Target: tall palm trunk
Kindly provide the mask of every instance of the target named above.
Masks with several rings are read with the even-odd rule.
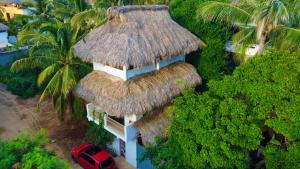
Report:
[[[267,24],[267,20],[268,19],[264,18],[263,17],[262,22],[261,21],[258,25],[258,33],[257,37],[259,41],[259,43],[258,54],[261,55],[263,53],[265,46],[267,38],[268,33]]]
[[[260,55],[263,53],[265,46],[267,38],[267,33],[265,32],[263,33],[262,34],[262,35],[259,40],[259,44],[258,53]]]

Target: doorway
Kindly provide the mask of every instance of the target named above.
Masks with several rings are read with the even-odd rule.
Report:
[[[119,139],[120,147],[120,155],[124,157],[125,158],[126,158],[126,154],[125,156],[126,153],[126,151],[125,142],[121,139]]]

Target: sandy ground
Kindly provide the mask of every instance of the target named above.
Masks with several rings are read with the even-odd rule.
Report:
[[[47,148],[54,149],[59,157],[68,161],[73,169],[81,169],[81,167],[72,161],[70,154],[71,149],[75,146],[88,141],[84,139],[87,127],[87,123],[82,120],[72,120],[72,122],[60,122],[57,117],[52,105],[50,101],[46,102],[41,105],[40,110],[37,110],[36,105],[38,101],[38,97],[28,99],[24,100],[20,99],[16,96],[5,90],[5,85],[0,83],[0,139],[7,140],[17,135],[21,132],[27,131],[31,132],[35,132],[42,128],[47,129],[47,132],[50,143]],[[120,157],[116,157],[115,160],[116,164],[119,169],[135,169],[126,162],[124,158]]]
[[[35,132],[42,128],[46,128],[50,143],[48,147],[55,150],[58,156],[69,161],[72,168],[82,168],[75,164],[74,164],[70,157],[70,152],[73,147],[81,143],[85,142],[84,138],[84,134],[86,130],[86,123],[79,121],[75,121],[71,122],[61,123],[58,119],[52,106],[48,101],[41,106],[40,111],[37,110],[36,105],[38,97],[33,98],[24,100],[20,99],[16,96],[5,90],[5,85],[0,84],[0,139],[7,140],[17,135],[21,132],[27,131],[31,132]]]

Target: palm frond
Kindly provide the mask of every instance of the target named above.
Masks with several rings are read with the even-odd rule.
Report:
[[[24,58],[17,60],[12,64],[11,69],[12,72],[18,72],[27,69],[41,68],[44,67],[49,64],[54,63],[55,60],[51,57],[41,56],[37,56],[33,57]]]
[[[251,18],[251,14],[249,12],[230,3],[226,3],[220,2],[211,1],[209,2],[203,3],[201,7],[198,9],[197,14],[203,19],[207,21],[214,21],[224,23],[226,23],[230,25],[237,26],[240,24],[245,24],[249,23]]]
[[[76,86],[77,82],[75,75],[75,73],[73,69],[68,65],[67,64],[64,68],[63,72],[62,89],[61,89],[63,94],[66,96],[67,96],[72,89]]]
[[[87,29],[91,29],[103,24],[106,20],[106,10],[103,8],[98,8],[96,9],[92,9],[86,10],[82,12],[76,14],[72,17],[71,22],[71,26],[74,28],[78,28],[82,30]]]
[[[53,64],[49,66],[40,73],[37,80],[37,84],[40,86],[41,85],[50,77],[55,73],[57,72],[57,71],[60,67],[60,65],[56,63]]]
[[[52,96],[59,95],[62,84],[62,71],[60,70],[58,71],[57,71],[47,84],[41,95],[39,101],[39,105],[46,97],[47,96]]]
[[[48,33],[32,32],[25,31],[21,31],[20,35],[19,33],[19,37],[18,41],[22,44],[31,44],[38,43],[49,44],[55,46],[57,46],[58,45],[56,39],[56,37]]]
[[[300,47],[300,29],[287,27],[283,26],[284,27],[281,27],[280,35],[277,37],[281,39],[279,40],[280,48],[287,49],[294,47]]]

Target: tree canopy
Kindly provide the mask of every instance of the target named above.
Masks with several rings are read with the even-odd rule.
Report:
[[[231,27],[232,26],[239,29],[232,39],[235,45],[237,45],[239,51],[244,53],[246,48],[253,44],[259,44],[258,53],[260,54],[263,52],[267,43],[274,47],[285,49],[291,49],[292,46],[298,46],[300,37],[299,12],[299,2],[292,0],[239,0],[241,1],[230,2],[208,1],[199,7],[197,14],[204,20],[224,23]]]
[[[300,54],[298,53],[271,51],[264,56],[255,58],[237,68],[232,75],[225,76],[222,80],[213,80],[208,83],[208,90],[200,94],[195,93],[191,90],[186,91],[183,96],[179,97],[174,100],[174,119],[169,132],[169,136],[166,142],[156,145],[156,155],[150,154],[149,158],[160,156],[162,152],[172,153],[172,158],[165,159],[163,164],[160,159],[152,160],[155,164],[168,166],[174,159],[182,165],[191,168],[248,168],[256,166],[264,165],[268,168],[283,168],[280,166],[289,166],[292,168],[300,164],[300,158],[294,154],[299,152],[300,108],[299,101],[300,103]],[[150,146],[149,150],[154,147]]]

